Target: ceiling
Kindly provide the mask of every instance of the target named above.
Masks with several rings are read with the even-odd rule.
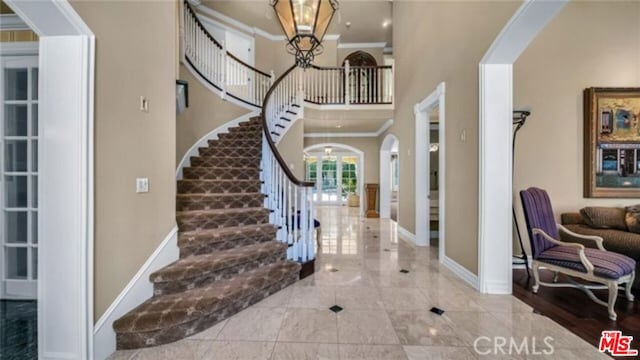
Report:
[[[364,132],[369,133],[374,133],[378,131],[386,121],[393,117],[393,110],[314,110],[309,108],[305,108],[304,127],[304,133],[360,133]]]
[[[388,47],[392,46],[392,25],[382,27],[383,21],[392,21],[392,2],[388,0],[339,0],[339,11],[335,14],[327,34],[340,34],[340,43],[386,42]],[[282,34],[282,29],[277,20],[269,0],[202,0],[203,4],[232,18],[250,26],[259,28],[274,35]],[[349,21],[350,27],[345,26]]]

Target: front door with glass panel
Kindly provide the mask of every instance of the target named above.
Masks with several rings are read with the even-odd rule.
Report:
[[[3,57],[1,62],[2,66],[2,81],[0,95],[3,103],[0,112],[2,123],[0,127],[0,154],[2,175],[0,179],[1,188],[0,199],[2,206],[2,215],[0,219],[1,246],[0,251],[1,262],[0,271],[0,298],[36,299],[37,289],[38,236],[37,232],[38,214],[37,210],[38,156],[38,57]]]

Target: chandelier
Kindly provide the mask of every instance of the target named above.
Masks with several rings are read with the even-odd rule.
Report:
[[[271,6],[273,7],[287,39],[287,51],[291,54],[295,56],[296,64],[302,68],[306,68],[310,66],[315,56],[322,53],[322,40],[328,28],[334,14],[338,7],[338,0],[271,0]]]

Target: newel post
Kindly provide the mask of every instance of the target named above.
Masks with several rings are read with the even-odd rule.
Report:
[[[344,91],[345,95],[345,105],[349,105],[350,103],[350,65],[348,60],[345,60],[344,72],[345,80],[345,87]]]

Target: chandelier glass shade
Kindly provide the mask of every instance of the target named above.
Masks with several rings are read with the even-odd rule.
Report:
[[[309,67],[313,61],[314,57],[322,52],[322,41],[329,26],[335,12],[338,8],[338,0],[271,0],[271,6],[273,7],[287,39],[287,51],[295,56],[297,65],[304,68]]]

